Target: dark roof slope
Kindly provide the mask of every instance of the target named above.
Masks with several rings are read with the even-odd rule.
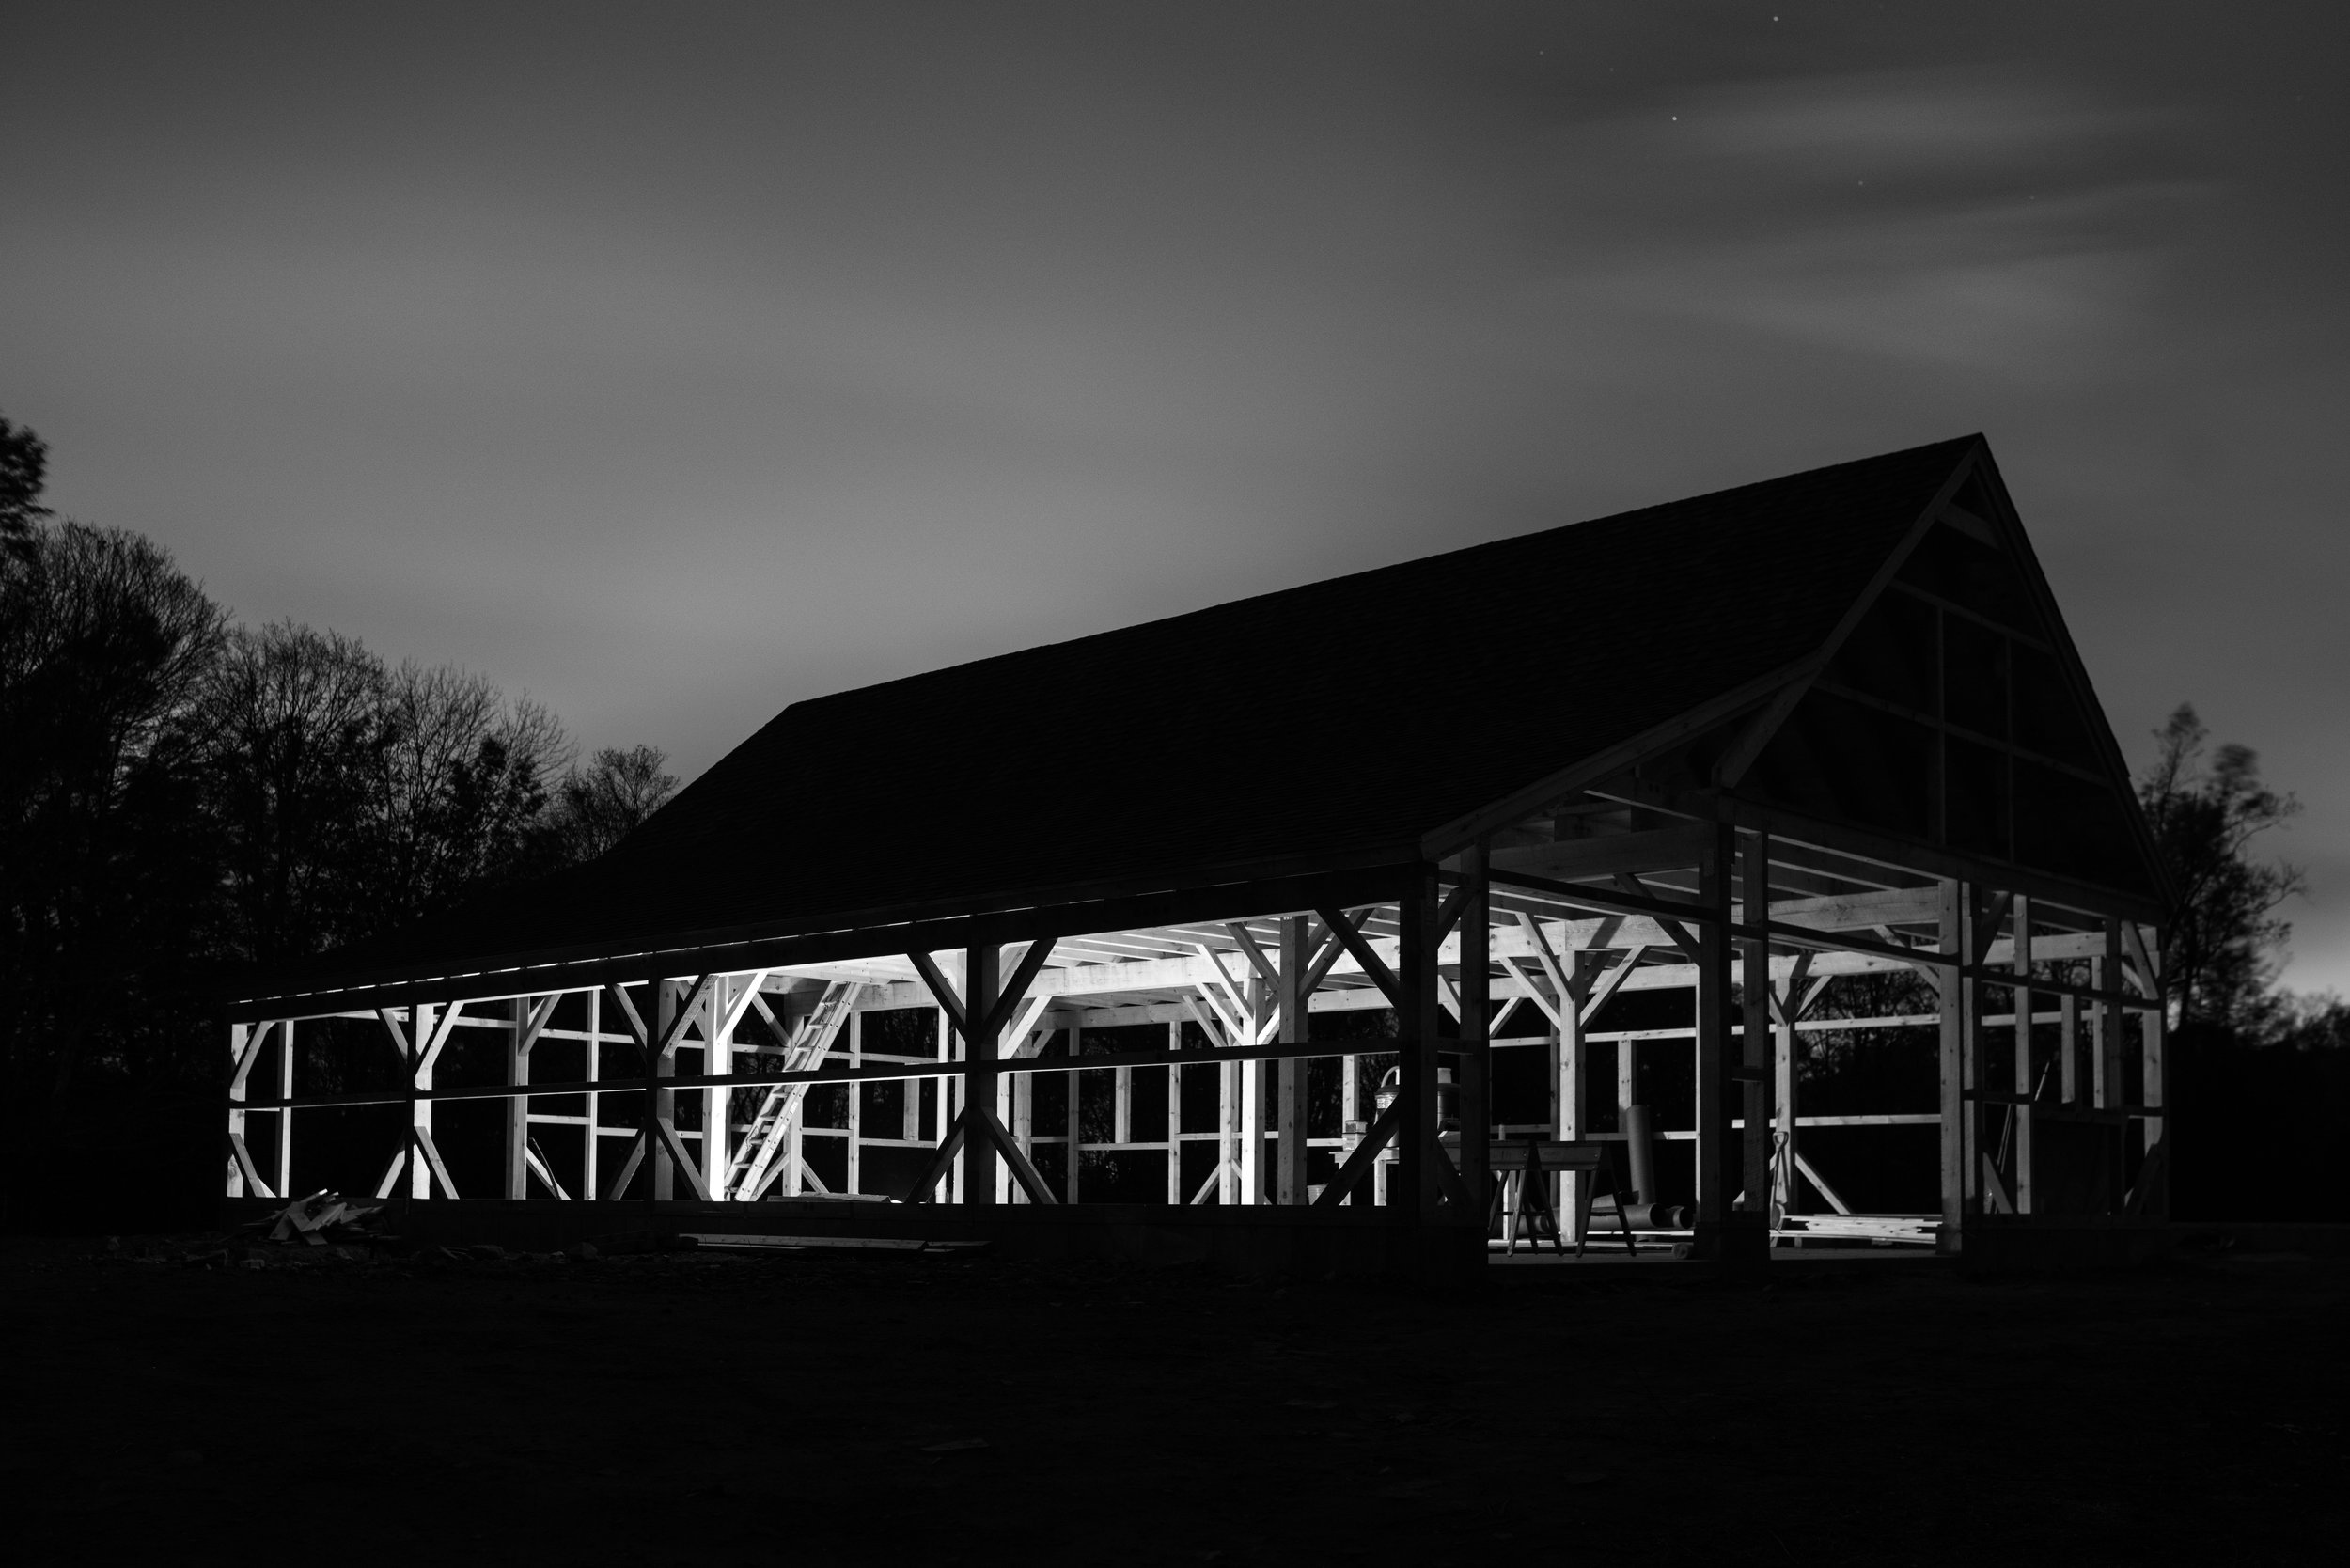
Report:
[[[326,962],[338,973],[572,949],[628,949],[655,938],[892,908],[1018,906],[1042,890],[1093,885],[1180,886],[1225,869],[1282,859],[1407,858],[1422,835],[1815,651],[1980,437],[1966,437],[1489,543],[793,704],[723,759],[603,861]],[[1062,722],[1082,723],[1083,740],[1055,744]]]

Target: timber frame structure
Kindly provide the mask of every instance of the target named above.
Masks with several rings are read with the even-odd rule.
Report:
[[[225,1181],[230,1200],[281,1200],[355,1162],[422,1227],[473,1226],[546,1244],[622,1230],[997,1241],[1043,1252],[1106,1248],[1325,1271],[1481,1263],[1516,1144],[1603,1148],[1695,1256],[1756,1262],[1778,1242],[1915,1241],[1948,1254],[2130,1256],[2166,1217],[2161,870],[2111,734],[1983,440],[1970,437],[1469,549],[795,705],[741,745],[604,859],[239,992],[229,1009]],[[1802,1112],[1807,1043],[1856,1029],[1905,1030],[1932,1065],[1933,1103],[1824,1116]],[[1903,1215],[1853,1215],[1805,1139],[1824,1128],[1902,1137],[1938,1202]],[[1569,1243],[1634,1216],[1586,1221],[1590,1161],[1542,1179]],[[1675,1061],[1664,1142],[1692,1157],[1660,1180],[1647,1141],[1644,1068]],[[1856,978],[1910,977],[1907,1011],[1872,1016],[1838,1003]],[[476,1158],[454,1175],[445,1130],[462,1116]]]

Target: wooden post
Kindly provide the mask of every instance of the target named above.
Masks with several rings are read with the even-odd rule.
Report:
[[[1487,1213],[1491,1123],[1490,1105],[1491,947],[1488,845],[1481,839],[1463,853],[1465,894],[1459,918],[1460,942],[1457,990],[1460,1011],[1460,1043],[1458,1078],[1460,1175],[1469,1198],[1471,1213],[1462,1218],[1481,1228]]]
[[[651,1018],[651,1038],[647,1042],[646,1148],[649,1202],[666,1202],[674,1199],[674,1163],[666,1141],[662,1136],[662,1123],[673,1126],[675,1090],[658,1088],[660,1081],[675,1076],[674,1053],[659,1049],[660,1042],[668,1037],[680,1005],[675,981],[660,980],[651,984],[656,999]]]
[[[231,1076],[227,1090],[226,1197],[245,1197],[246,1187],[243,1165],[236,1155],[236,1145],[245,1137],[248,1113],[243,1108],[247,1093],[243,1074],[238,1072],[248,1052],[254,1026],[236,1024],[230,1026],[230,1061]]]
[[[2123,1059],[2125,1011],[2119,1002],[2100,999],[2097,1003],[2092,1089],[2097,1109],[2120,1112],[2126,1103]],[[2099,990],[2118,993],[2124,985],[2121,930],[2118,920],[2107,919],[2104,923],[2105,954],[2092,964]],[[2112,1211],[2120,1212],[2126,1193],[2126,1136],[2117,1138],[2107,1174]]]
[[[1444,1157],[1436,1141],[1439,996],[1436,972],[1437,885],[1429,868],[1422,868],[1410,874],[1399,899],[1398,991],[1399,1031],[1397,1162],[1388,1202],[1415,1221],[1434,1212],[1440,1189],[1434,1161]]]
[[[2027,1215],[2033,1212],[2033,1098],[2037,1088],[2033,1058],[2033,999],[2030,988],[2032,951],[2030,930],[2031,902],[2028,894],[2018,892],[2013,901],[2013,967],[2018,980],[2013,991],[2014,1024],[2013,1088],[2025,1102],[2013,1107],[2013,1192],[2016,1213]]]
[[[1216,1066],[1218,1091],[1218,1154],[1217,1200],[1221,1206],[1230,1206],[1237,1202],[1241,1186],[1238,1167],[1240,1137],[1240,1087],[1239,1063],[1224,1062]]]
[[[1966,885],[1947,878],[1938,884],[1939,906],[1937,954],[1945,960],[1938,967],[1938,1095],[1940,1118],[1940,1182],[1941,1215],[1936,1251],[1952,1256],[1960,1251],[1966,1194],[1965,1121],[1970,1105],[1964,1096],[1964,1017],[1961,1007],[1959,967],[1967,941],[1968,911]]]
[[[1340,1058],[1341,1083],[1340,1088],[1341,1145],[1340,1155],[1341,1161],[1352,1154],[1355,1140],[1355,1135],[1347,1130],[1366,1124],[1361,1106],[1360,1056],[1350,1054]],[[1341,1200],[1343,1204],[1354,1205],[1356,1198],[1351,1194]]]
[[[1262,1064],[1254,1060],[1234,1064],[1239,1089],[1237,1182],[1237,1203],[1252,1206],[1261,1203],[1266,1188],[1264,1163],[1267,1109]]]
[[[2081,1076],[2078,1070],[2080,1036],[2080,997],[2067,992],[2060,998],[2060,1012],[2059,1056],[2060,1102],[2069,1107],[2078,1107],[2081,1103]]]
[[[1572,994],[1561,998],[1560,1012],[1564,1023],[1557,1034],[1555,1072],[1553,1076],[1554,1121],[1558,1137],[1568,1142],[1582,1139],[1588,1121],[1588,1077],[1585,1061],[1584,1024],[1577,996]],[[1568,1172],[1559,1177],[1559,1207],[1555,1210],[1571,1240],[1581,1241],[1582,1184],[1593,1178],[1582,1172]],[[1566,951],[1567,979],[1579,984],[1590,967],[1590,954],[1581,949]]]
[[[1284,1058],[1277,1063],[1277,1101],[1275,1202],[1285,1207],[1306,1204],[1308,1167],[1306,1155],[1308,1121],[1307,1062],[1300,1058]],[[1304,982],[1308,960],[1305,917],[1292,917],[1280,922],[1278,958],[1280,987],[1277,1001],[1279,1041],[1285,1045],[1302,1045],[1308,1038],[1307,995]]]
[[[1731,1055],[1731,945],[1727,925],[1730,920],[1734,829],[1721,823],[1701,859],[1699,875],[1700,902],[1713,918],[1698,923],[1695,1012],[1697,1173],[1696,1225],[1718,1235],[1729,1209],[1730,1183],[1735,1180],[1741,1164],[1730,1137],[1728,1098],[1724,1091]]]
[[[957,1111],[957,1095],[953,1095],[956,1082],[948,1075],[930,1080],[938,1085],[938,1094],[931,1110],[931,1142],[945,1142],[948,1138],[948,1128]],[[954,1168],[938,1179],[938,1202],[943,1203],[962,1203],[964,1200],[964,1161],[954,1161]],[[954,1020],[948,1015],[948,1009],[938,1009],[938,1060],[951,1063],[957,1054],[957,1039],[954,1035]]]
[[[853,1083],[848,1090],[847,1121],[848,1125],[845,1192],[853,1195],[861,1192],[861,1134],[862,1107],[867,1086]],[[862,1040],[862,1012],[852,1011],[846,1025],[849,1038],[849,1063],[853,1071],[863,1066]]]
[[[1973,974],[1982,959],[1984,944],[1979,933],[1989,904],[1984,889],[1968,883],[1962,903],[1960,949],[1966,969],[1956,986],[1960,1011],[1960,1075],[1962,1105],[1963,1169],[1967,1213],[1982,1214],[1987,1208],[1983,1187],[1982,1113],[1974,1096],[1981,1088],[1983,985]]]
[[[1770,1011],[1770,968],[1768,938],[1750,935],[1741,940],[1741,988],[1743,1044],[1740,1102],[1742,1121],[1741,1208],[1767,1215],[1771,1210],[1773,1048]],[[1767,920],[1769,906],[1769,837],[1759,830],[1747,839],[1743,856],[1742,921],[1756,927]]]
[[[1167,1202],[1175,1206],[1183,1205],[1185,1196],[1182,1189],[1182,1066],[1170,1065],[1167,1069],[1167,1106],[1166,1131],[1168,1150],[1166,1183]],[[1180,1019],[1170,1019],[1167,1026],[1169,1053],[1178,1052],[1182,1049],[1182,1024]]]
[[[523,1200],[528,1197],[528,1097],[519,1094],[505,1100],[502,1197],[509,1200]],[[521,1086],[529,1082],[529,1060],[525,1045],[531,999],[525,996],[513,999],[507,1043],[506,1080],[509,1086]]]
[[[1034,1164],[1033,1093],[1035,1074],[1018,1074],[1008,1075],[1011,1104],[1010,1128],[1020,1151]],[[1025,1189],[1013,1184],[1010,1193],[1012,1201],[1026,1204],[1029,1200]],[[1026,1042],[1018,1042],[1015,1048],[1024,1048]]]
[[[972,1071],[965,1080],[964,1102],[976,1115],[979,1107],[992,1111],[996,1103],[997,1028],[991,1024],[999,991],[1001,949],[993,942],[976,944],[966,950],[964,1004],[969,1025],[965,1040],[965,1059]],[[962,1149],[963,1202],[992,1207],[996,1200],[996,1172],[1000,1160],[994,1140],[967,1132]]]
[[[703,1090],[701,1159],[703,1190],[715,1199],[723,1196],[729,1166],[731,1088],[712,1085]],[[737,985],[759,983],[760,976],[736,977],[719,975],[711,978],[706,1003],[704,1073],[709,1075],[731,1074],[733,1070],[731,1031],[725,1025],[732,1008]],[[795,1120],[804,1121],[805,1096]]]
[[[2123,1058],[2123,1010],[2117,1001],[2100,1000],[2097,1004],[2093,1090],[2097,1109],[2119,1110],[2124,1102]],[[2105,955],[2094,963],[2096,987],[2101,991],[2118,992],[2123,984],[2120,927],[2118,920],[2104,921]]]
[[[290,1105],[282,1105],[276,1116],[276,1142],[274,1156],[275,1191],[281,1197],[291,1199],[293,1195],[291,1180],[291,1138],[293,1109]],[[283,1101],[290,1100],[293,1094],[296,1021],[289,1017],[279,1025],[278,1073],[278,1097]]]
[[[600,1196],[600,1093],[590,1090],[586,1096],[582,1197],[591,1200]],[[586,1062],[586,1082],[599,1081],[601,1074],[601,990],[600,986],[588,992]]]
[[[410,1123],[409,1198],[429,1200],[431,1195],[431,1161],[426,1157],[424,1144],[430,1138],[432,1123],[433,1102],[412,1093]],[[414,1092],[429,1092],[434,1086],[437,1063],[428,1048],[442,1010],[431,1004],[417,1004],[411,1008],[410,1047],[412,1054],[410,1079]]]

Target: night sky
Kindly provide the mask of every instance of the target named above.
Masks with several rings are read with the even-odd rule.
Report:
[[[1977,430],[1987,432],[2132,763],[2183,699],[2308,806],[2276,848],[2311,870],[2290,983],[2350,989],[2350,541],[2340,523],[2349,408],[2350,7],[2174,5],[948,6],[49,7],[11,0],[0,25],[0,408],[50,441],[57,509],[153,536],[243,619],[331,625],[396,658],[461,662],[553,703],[585,745],[660,744],[690,775],[793,699],[1471,542]],[[1148,727],[1150,707],[1056,720],[1047,693],[1006,739],[1046,759],[1105,724]],[[1213,767],[1213,735],[1167,735],[1169,766]]]

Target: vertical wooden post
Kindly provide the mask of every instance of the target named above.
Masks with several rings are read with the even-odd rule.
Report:
[[[1463,853],[1465,890],[1459,919],[1459,959],[1457,991],[1460,1008],[1459,1083],[1460,1173],[1470,1200],[1471,1214],[1460,1217],[1481,1228],[1488,1210],[1491,1122],[1490,1105],[1491,949],[1488,843],[1480,839]]]
[[[933,1080],[936,1086],[931,1139],[934,1143],[943,1142],[959,1105],[958,1079],[943,1075]],[[943,1063],[955,1059],[961,1050],[948,1013],[942,1008],[937,1012],[937,1058]],[[959,1202],[962,1197],[964,1161],[955,1161],[949,1172],[940,1178],[937,1201]]]
[[[439,1020],[441,1009],[430,1004],[416,1004],[411,1008],[411,1063],[409,1195],[412,1200],[431,1198],[431,1169],[424,1146],[432,1129],[433,1102],[416,1095],[432,1090],[437,1063],[427,1049]]]
[[[655,1004],[650,1017],[651,1036],[647,1043],[646,1152],[649,1202],[668,1202],[674,1196],[674,1163],[666,1141],[661,1135],[662,1124],[674,1125],[674,1090],[659,1088],[660,1082],[674,1076],[674,1056],[658,1048],[660,1042],[668,1036],[679,1007],[676,983],[666,980],[656,980],[651,986]]]
[[[1080,1184],[1082,1139],[1081,1093],[1082,1074],[1073,1065],[1068,1074],[1065,1116],[1066,1128],[1065,1202],[1074,1204],[1080,1200]],[[1082,1027],[1073,1019],[1069,1027],[1068,1056],[1073,1064],[1080,1058],[1082,1050]]]
[[[1771,1211],[1773,1049],[1770,1011],[1770,964],[1768,937],[1757,934],[1741,938],[1741,1000],[1743,1044],[1740,1102],[1742,1121],[1741,1208],[1767,1215]],[[1740,911],[1742,923],[1757,929],[1767,920],[1769,910],[1769,837],[1759,830],[1747,837],[1742,858],[1743,883]]]
[[[517,1094],[505,1100],[501,1196],[510,1201],[527,1199],[528,1097]],[[529,1082],[529,1061],[524,1046],[530,1008],[530,998],[524,996],[512,1000],[506,1056],[506,1083],[519,1087]]]
[[[1308,1169],[1306,1149],[1308,1121],[1307,1061],[1292,1058],[1278,1061],[1275,1202],[1285,1207],[1305,1204]],[[1293,917],[1280,921],[1278,957],[1279,992],[1277,1000],[1279,1041],[1286,1045],[1302,1045],[1308,1038],[1307,996],[1304,984],[1308,950],[1305,917]]]
[[[1939,906],[1937,953],[1944,961],[1936,968],[1939,996],[1938,1019],[1938,1080],[1941,1215],[1936,1251],[1952,1256],[1960,1252],[1966,1189],[1965,1120],[1970,1105],[1964,1096],[1964,1016],[1961,1007],[1959,964],[1964,962],[1969,918],[1965,885],[1947,878],[1938,884]]]
[[[712,1085],[703,1090],[703,1135],[701,1152],[703,1188],[714,1200],[723,1198],[730,1162],[731,1087]],[[736,998],[736,986],[759,983],[759,976],[737,977],[713,976],[706,1003],[704,1073],[709,1075],[731,1075],[733,1069],[732,1038],[725,1023]],[[800,1120],[804,1121],[806,1099],[802,1097]]]
[[[861,1138],[862,1108],[868,1086],[853,1083],[848,1088],[847,1121],[848,1125],[845,1192],[853,1195],[861,1192]],[[849,1063],[852,1071],[860,1070],[863,1064],[862,1041],[862,1011],[852,1011],[846,1025],[849,1040]]]
[[[2020,891],[2013,898],[2012,964],[2018,981],[2013,989],[2014,1026],[2013,1088],[2025,1102],[2013,1107],[2013,1195],[2017,1214],[2033,1213],[2033,1127],[2036,1081],[2033,1058],[2033,997],[2029,983],[2032,970],[2031,899]]]
[[[1350,1157],[1357,1139],[1354,1130],[1367,1125],[1361,1108],[1361,1059],[1359,1055],[1349,1054],[1340,1058],[1341,1076],[1340,1094],[1341,1135],[1340,1160]],[[1342,1204],[1355,1205],[1355,1198],[1351,1194],[1341,1200]]]
[[[1238,1063],[1226,1062],[1216,1065],[1218,1090],[1218,1152],[1217,1201],[1228,1208],[1237,1202],[1241,1185],[1238,1167],[1240,1137],[1240,1075]]]
[[[1267,1185],[1264,1165],[1267,1109],[1262,1064],[1254,1060],[1232,1064],[1239,1087],[1237,1172],[1237,1204],[1252,1206],[1262,1203]]]
[[[1167,1152],[1166,1183],[1167,1200],[1170,1205],[1181,1206],[1186,1195],[1183,1191],[1182,1166],[1182,1066],[1172,1064],[1167,1069],[1167,1106],[1166,1127]],[[1167,1027],[1167,1048],[1171,1053],[1182,1050],[1182,1023],[1179,1018],[1169,1020]]]
[[[592,1090],[586,1094],[582,1197],[590,1200],[600,1197],[600,1093]],[[601,1076],[601,987],[588,992],[586,1062],[586,1082],[597,1082]]]
[[[1024,1073],[1009,1075],[1011,1108],[1010,1128],[1020,1151],[1034,1164],[1033,1097],[1035,1074]],[[1029,1201],[1025,1188],[1014,1185],[1011,1189],[1012,1200],[1022,1204]],[[1026,1048],[1024,1041],[1015,1043],[1015,1048]]]
[[[281,1103],[276,1119],[276,1142],[274,1158],[275,1192],[280,1196],[290,1199],[293,1195],[291,1181],[292,1105]],[[290,1101],[293,1095],[296,1048],[296,1020],[290,1018],[279,1024],[278,1075],[277,1094],[281,1102]]]
[[[236,1156],[236,1144],[245,1137],[248,1113],[242,1107],[247,1096],[243,1075],[238,1072],[249,1047],[254,1026],[236,1024],[230,1026],[230,1078],[227,1090],[226,1196],[233,1198],[245,1196],[246,1185],[242,1163]]]
[[[1985,889],[1967,883],[1962,902],[1961,949],[1964,966],[1957,987],[1960,1011],[1960,1078],[1962,1102],[1963,1168],[1968,1213],[1985,1213],[1982,1105],[1975,1096],[1981,1089],[1983,985],[1976,973],[1983,959],[1985,945],[1979,933],[1989,903]]]
[[[1444,1157],[1437,1142],[1439,1002],[1436,970],[1437,886],[1431,869],[1423,867],[1410,874],[1399,899],[1399,939],[1396,976],[1399,990],[1398,1154],[1388,1202],[1415,1221],[1434,1214],[1440,1190],[1434,1162]]]
[[[2123,1010],[2118,1002],[2101,999],[2097,1004],[2093,1089],[2097,1109],[2117,1110],[2124,1104],[2123,1059]],[[2120,926],[2117,920],[2104,921],[2105,955],[2094,964],[2096,988],[2117,994],[2123,985]]]
[[[2061,1103],[2070,1107],[2078,1107],[2081,1103],[2081,1076],[2078,1070],[2080,1033],[2080,997],[2067,992],[2060,998],[2060,1042],[2059,1046],[2060,1095]]]
[[[1717,1236],[1729,1211],[1730,1186],[1741,1166],[1730,1137],[1726,1074],[1731,1059],[1731,958],[1730,923],[1734,828],[1720,823],[1700,864],[1699,901],[1711,917],[1696,925],[1700,962],[1696,967],[1695,1024],[1697,1168],[1697,1226]]]
[[[1557,1057],[1553,1089],[1557,1137],[1565,1142],[1582,1139],[1588,1124],[1588,1074],[1586,1071],[1584,1027],[1578,997],[1572,993],[1561,998],[1560,1009],[1563,1024],[1557,1036]],[[1569,1231],[1569,1240],[1581,1241],[1582,1183],[1592,1179],[1579,1172],[1569,1172],[1559,1178],[1559,1206],[1554,1210]],[[1565,952],[1567,979],[1579,985],[1591,970],[1591,955],[1585,949],[1570,949]]]
[[[2127,1101],[2123,1066],[2125,1011],[2120,1002],[2102,999],[2097,1002],[2092,1090],[2097,1109],[2120,1112]],[[2118,994],[2124,986],[2121,932],[2118,920],[2104,920],[2105,954],[2092,964],[2099,990]],[[2116,1138],[2107,1176],[2111,1211],[2120,1212],[2125,1196],[2126,1154],[2126,1121],[2123,1121],[2123,1136]]]
[[[971,946],[966,951],[964,1005],[969,1025],[965,1041],[965,1060],[973,1070],[964,1084],[964,1102],[975,1121],[980,1108],[993,1112],[996,1101],[997,1029],[989,1023],[995,1008],[1000,981],[1001,949],[991,941]],[[966,1133],[962,1151],[963,1202],[992,1207],[996,1200],[996,1170],[1001,1162],[993,1139],[972,1129]]]

